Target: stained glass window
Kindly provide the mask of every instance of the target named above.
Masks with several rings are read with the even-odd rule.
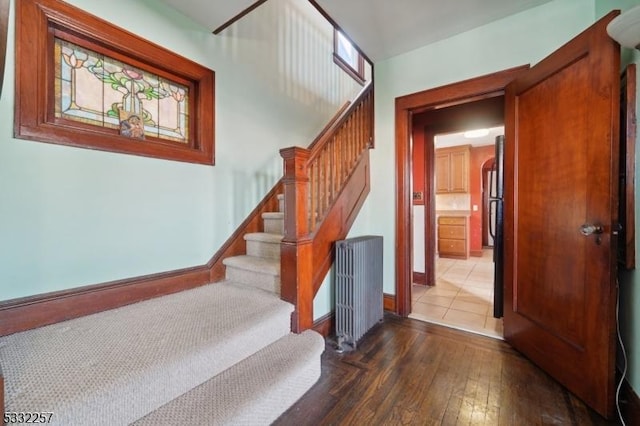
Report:
[[[58,0],[20,0],[16,5],[16,21],[22,23],[16,27],[16,96],[14,119],[15,136],[20,139],[207,165],[215,164],[215,74],[212,70],[73,6]]]
[[[189,88],[76,45],[67,41],[55,38],[55,114],[57,118],[63,118],[108,128],[121,129],[131,116],[136,116],[142,123],[144,135],[177,142],[188,143],[189,99]]]

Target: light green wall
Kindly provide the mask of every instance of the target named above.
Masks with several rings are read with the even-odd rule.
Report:
[[[16,0],[12,0],[6,69],[0,107],[0,247],[0,301],[42,293],[204,264],[283,174],[279,151],[280,147],[308,145],[343,103],[362,88],[332,62],[332,27],[306,0],[271,0],[216,37],[157,0],[112,0],[104,3],[91,0],[68,0],[68,2],[216,71],[216,167],[210,167],[13,139],[12,123],[14,99],[14,16]]]

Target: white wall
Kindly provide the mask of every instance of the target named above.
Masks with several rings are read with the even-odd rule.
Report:
[[[412,207],[413,213],[413,249],[412,253],[413,257],[413,272],[426,273],[425,262],[425,205],[415,205]]]
[[[13,139],[12,123],[14,99],[14,22],[15,0],[12,0],[6,69],[0,107],[0,231],[0,301],[42,293],[205,264],[283,173],[278,149],[292,145],[307,146],[338,108],[362,88],[332,62],[332,28],[306,0],[270,0],[217,37],[157,0],[112,0],[104,3],[91,0],[67,0],[74,5],[208,67],[216,71],[216,167],[210,167]]]

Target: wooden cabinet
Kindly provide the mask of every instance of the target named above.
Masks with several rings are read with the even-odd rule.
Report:
[[[438,149],[435,152],[435,188],[437,194],[448,193],[465,193],[469,192],[469,167],[470,145]]]
[[[438,219],[438,252],[440,257],[468,259],[467,238],[467,218],[463,216],[440,216]]]

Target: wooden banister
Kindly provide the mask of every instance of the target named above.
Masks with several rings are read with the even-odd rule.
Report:
[[[360,93],[354,102],[346,104],[308,148],[293,147],[280,150],[284,163],[284,185],[285,203],[284,236],[281,247],[281,297],[296,306],[292,321],[292,330],[299,333],[313,326],[313,298],[331,263],[331,248],[333,241],[344,237],[369,190],[368,148],[373,147],[373,95],[372,84],[368,84]],[[322,227],[327,217],[332,217],[327,226]],[[351,180],[354,188],[347,190]]]

